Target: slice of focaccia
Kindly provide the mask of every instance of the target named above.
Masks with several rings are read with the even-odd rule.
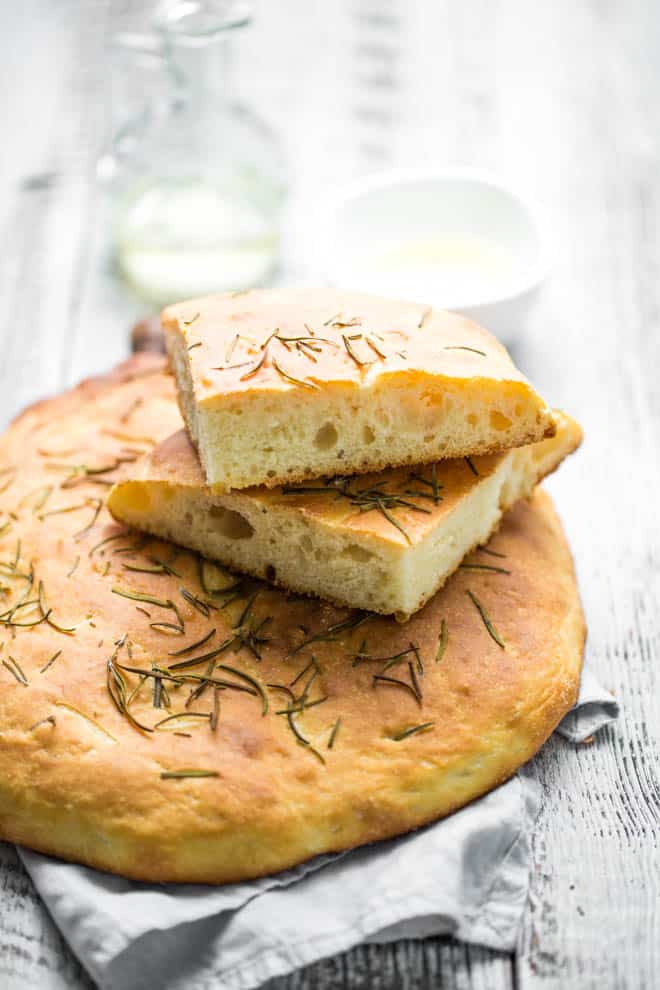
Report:
[[[111,491],[107,507],[118,520],[202,553],[207,557],[292,590],[325,598],[337,603],[403,618],[416,611],[437,591],[470,551],[486,541],[499,523],[505,510],[521,497],[530,495],[535,485],[581,443],[581,428],[566,415],[556,412],[557,430],[554,437],[500,454],[442,461],[429,467],[391,469],[376,475],[345,477],[276,489],[255,488],[222,494],[206,486],[198,458],[184,430],[172,435],[135,467],[133,476],[117,483]],[[474,569],[507,572],[506,562],[483,553],[462,566]]]
[[[221,491],[258,485],[271,487],[330,475],[363,473],[400,465],[430,463],[439,459],[492,453],[538,441],[554,432],[552,412],[512,362],[505,348],[487,332],[464,318],[415,303],[393,301],[369,295],[322,289],[280,289],[218,295],[182,303],[163,310],[162,322],[177,379],[180,407],[209,483]]]

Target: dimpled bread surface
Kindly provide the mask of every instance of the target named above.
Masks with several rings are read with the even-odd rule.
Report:
[[[109,484],[179,426],[173,383],[157,359],[133,359],[111,375],[34,406],[16,420],[0,440],[0,567],[2,583],[0,690],[0,837],[54,855],[142,880],[221,883],[261,876],[314,856],[401,834],[449,813],[499,784],[534,754],[577,698],[585,626],[569,551],[550,498],[541,491],[509,512],[487,548],[510,574],[461,570],[407,623],[293,596],[254,580],[232,576],[192,554],[116,523],[104,507]]]

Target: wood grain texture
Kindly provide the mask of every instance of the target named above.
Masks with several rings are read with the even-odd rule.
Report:
[[[286,0],[285,4],[262,4],[256,26],[244,43],[240,64],[241,86],[285,137],[297,189],[304,194],[360,171],[389,164],[464,164],[494,168],[538,202],[551,242],[554,270],[514,355],[545,395],[583,421],[585,448],[550,484],[572,540],[590,628],[589,658],[604,684],[614,691],[625,710],[622,720],[585,747],[554,740],[527,770],[544,785],[545,803],[535,835],[531,899],[518,952],[512,958],[444,939],[360,947],[271,984],[278,990],[337,990],[341,987],[559,990],[567,987],[632,988],[656,986],[660,962],[660,694],[658,687],[660,572],[660,374],[660,62],[657,56],[660,10],[655,0],[567,0],[532,5],[524,0],[419,0],[343,0],[331,9],[319,0]],[[107,204],[92,181],[105,127],[102,100],[105,41],[124,14],[137,8],[133,0],[25,1],[1,13],[0,62],[12,83],[0,88],[0,118],[12,152],[0,160],[0,219],[4,261],[0,269],[0,411],[4,420],[27,401],[114,363],[124,351],[130,325],[145,309],[115,279],[107,242]],[[47,917],[12,849],[0,847],[0,985],[14,990],[87,988],[90,984]]]

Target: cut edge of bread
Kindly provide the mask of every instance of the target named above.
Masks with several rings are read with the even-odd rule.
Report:
[[[312,595],[340,604],[406,619],[428,601],[474,548],[485,543],[500,524],[503,513],[520,498],[531,495],[537,483],[556,468],[581,442],[581,429],[572,419],[558,412],[556,436],[503,454],[493,471],[480,478],[437,525],[412,546],[384,540],[374,533],[362,532],[321,519],[314,520],[294,506],[262,501],[253,493],[220,493],[202,485],[195,487],[146,478],[121,481],[111,491],[108,507],[116,519],[191,549],[231,567],[300,594]]]

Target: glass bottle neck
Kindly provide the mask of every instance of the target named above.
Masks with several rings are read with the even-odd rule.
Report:
[[[168,45],[167,53],[181,87],[184,98],[200,105],[202,101],[210,97],[219,102],[227,102],[232,96],[233,46],[228,39],[216,39],[202,46]]]

